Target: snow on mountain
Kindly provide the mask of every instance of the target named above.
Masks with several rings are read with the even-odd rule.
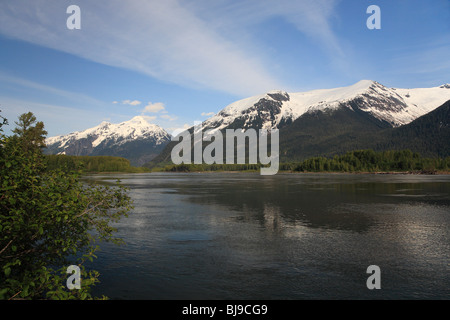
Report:
[[[352,101],[356,103],[359,109],[372,114],[375,118],[386,121],[394,127],[406,124],[438,107],[450,99],[450,85],[446,84],[439,87],[410,89],[388,88],[374,81],[368,80],[361,80],[355,84],[347,87],[314,90],[306,92],[292,93],[281,91],[272,91],[265,94],[251,97],[232,103],[214,116],[206,120],[203,124],[203,128],[220,130],[231,125],[245,129],[256,125],[262,128],[278,128],[284,123],[292,122],[307,112],[333,110],[343,107],[352,107]]]
[[[103,122],[97,126],[86,130],[58,136],[46,138],[46,143],[47,147],[44,153],[51,154],[61,154],[81,156],[84,155],[102,155],[123,157],[130,160],[132,165],[142,165],[156,156],[165,146],[171,139],[170,135],[163,129],[157,125],[148,123],[143,116],[136,116],[130,120],[118,124],[114,124],[107,122]]]
[[[55,145],[59,148],[67,148],[72,141],[91,138],[92,139],[91,144],[94,149],[103,143],[110,142],[120,145],[130,141],[147,138],[154,138],[156,146],[171,138],[165,130],[154,124],[148,123],[143,116],[136,116],[130,120],[117,124],[112,124],[105,121],[95,127],[83,131],[47,138],[46,143],[48,146]]]

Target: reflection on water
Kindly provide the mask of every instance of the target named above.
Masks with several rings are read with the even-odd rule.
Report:
[[[101,272],[101,283],[95,289],[100,293],[116,299],[390,299],[450,299],[450,176],[319,174],[280,174],[273,176],[236,173],[153,174],[105,176],[92,176],[89,178],[113,183],[117,177],[130,188],[135,207],[132,213],[118,224],[119,234],[127,244],[123,246],[103,245],[92,267]],[[378,265],[381,269],[382,290],[369,290],[366,286],[368,265]]]

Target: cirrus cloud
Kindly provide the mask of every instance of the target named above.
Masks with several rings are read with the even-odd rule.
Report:
[[[237,95],[246,96],[286,87],[273,73],[273,65],[277,63],[269,58],[254,42],[253,25],[259,25],[275,17],[279,17],[295,25],[300,31],[317,38],[337,53],[341,50],[328,21],[337,0],[281,0],[275,3],[266,0],[226,1],[136,0],[123,1],[119,0],[99,1],[78,0],[77,4],[81,10],[81,29],[73,31],[66,28],[68,2],[56,0],[16,0],[0,2],[0,33],[8,36],[75,55],[96,62],[139,72],[160,80],[188,87],[212,89]]]

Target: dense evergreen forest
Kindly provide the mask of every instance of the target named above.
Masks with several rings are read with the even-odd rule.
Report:
[[[79,170],[84,173],[120,172],[131,173],[149,172],[150,170],[146,168],[136,167],[132,167],[129,160],[120,157],[106,156],[78,156],[56,155],[45,155],[46,163],[48,170],[60,169],[72,171],[73,170]]]
[[[425,173],[450,172],[450,157],[442,158],[430,158],[422,157],[419,153],[408,150],[393,150],[376,152],[371,149],[367,150],[357,150],[348,152],[342,155],[336,155],[332,157],[313,157],[302,161],[281,163],[278,171],[291,172],[367,172],[371,173],[382,172],[398,172]],[[96,173],[117,172],[130,173],[159,172],[202,172],[225,171],[241,171],[256,172],[264,165],[258,164],[190,164],[168,165],[157,168],[132,167],[129,160],[120,157],[104,156],[77,156],[55,155],[45,155],[47,170],[61,169],[70,171],[78,170],[84,173]]]
[[[394,150],[378,152],[371,150],[356,150],[340,155],[336,155],[332,158],[322,157],[315,157],[299,162],[281,163],[279,171],[304,172],[395,172],[426,173],[446,172],[450,171],[450,157],[442,158],[424,158],[417,153],[409,150]],[[191,172],[214,171],[256,171],[261,168],[261,164],[215,164],[211,165],[201,164],[182,164],[178,165],[168,165],[158,170],[169,172]]]

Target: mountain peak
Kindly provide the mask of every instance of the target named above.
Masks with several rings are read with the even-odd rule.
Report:
[[[146,133],[147,132],[166,132],[162,128],[155,124],[149,122],[145,116],[139,115],[132,118],[131,119],[115,125],[111,125],[114,127],[118,127],[114,131],[118,132],[126,130],[127,134],[131,131],[139,130],[137,132],[141,135]]]
[[[270,98],[276,101],[289,101],[290,97],[288,93],[286,91],[278,90],[271,90],[273,91],[269,91],[266,95],[267,98],[267,96]]]
[[[122,156],[129,159],[134,164],[141,165],[149,160],[149,156],[155,156],[156,150],[159,150],[170,141],[170,135],[162,128],[154,124],[150,124],[145,118],[145,116],[136,116],[131,119],[118,124],[114,124],[104,121],[98,126],[79,132],[74,132],[66,135],[54,137],[50,137],[46,139],[47,147],[47,153],[52,154],[81,155],[109,155]],[[134,150],[135,146],[139,146],[139,150]]]
[[[127,121],[125,122],[132,123],[140,123],[149,124],[147,120],[146,120],[144,116],[138,115]]]
[[[370,86],[374,84],[379,84],[378,82],[373,80],[364,79],[362,80],[361,80],[354,84],[354,86]]]
[[[450,89],[450,84],[448,83],[442,85],[438,88],[441,88]]]
[[[348,92],[352,91],[356,94],[359,94],[366,91],[370,89],[382,88],[386,88],[384,86],[376,81],[372,80],[360,80],[354,84],[347,87],[342,88],[342,89],[347,88]]]
[[[238,124],[246,129],[254,125],[263,128],[279,128],[296,120],[304,114],[319,111],[331,111],[346,107],[352,109],[356,108],[369,114],[381,121],[385,121],[394,126],[403,125],[432,110],[450,98],[450,92],[439,88],[450,88],[450,84],[445,84],[437,88],[409,89],[389,88],[376,81],[368,79],[363,79],[349,86],[326,89],[319,89],[303,92],[294,92],[290,93],[280,90],[273,90],[261,95],[251,97],[237,101],[227,106],[215,115],[205,121],[205,128],[214,128],[221,129]]]

